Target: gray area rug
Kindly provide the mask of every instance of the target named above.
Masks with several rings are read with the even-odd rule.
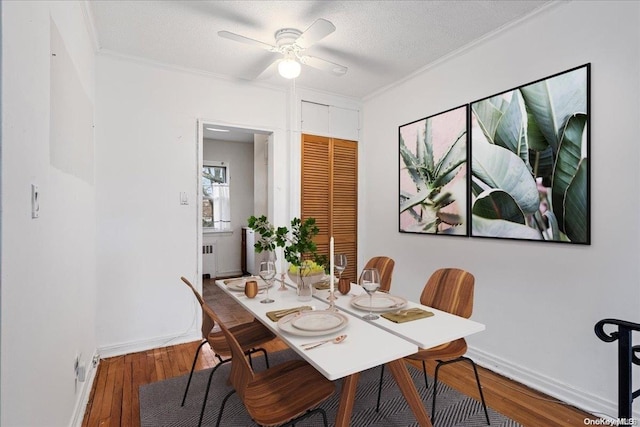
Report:
[[[142,427],[192,427],[197,425],[207,380],[210,369],[195,372],[185,406],[180,406],[188,375],[140,386],[140,413]],[[386,369],[380,412],[376,413],[375,408],[380,371],[378,367],[361,373],[358,384],[356,398],[350,425],[357,427],[405,427],[418,425],[390,373]],[[487,426],[481,403],[456,391],[440,382],[438,386],[436,427],[457,426]],[[214,373],[203,424],[207,426],[215,426],[221,401],[232,388],[226,383],[231,363],[226,363]],[[249,416],[238,396],[234,394],[227,402],[224,410],[221,426],[226,427],[243,427],[256,425]],[[431,413],[431,395],[433,388],[432,378],[426,391],[421,370],[409,366],[409,371],[430,415]],[[339,402],[342,380],[337,380],[336,385],[336,392],[320,406],[327,412],[329,423],[333,425]],[[521,425],[492,410],[488,409],[492,427],[515,427]],[[298,357],[291,349],[270,354],[269,359],[271,366]],[[322,425],[322,416],[316,415],[296,423],[297,427]],[[265,368],[263,357],[259,356],[254,358],[254,369],[258,371]]]

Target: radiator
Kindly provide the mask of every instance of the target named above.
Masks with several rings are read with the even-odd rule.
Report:
[[[217,275],[217,266],[216,243],[202,245],[202,261],[203,275],[208,274],[211,278],[215,278]]]

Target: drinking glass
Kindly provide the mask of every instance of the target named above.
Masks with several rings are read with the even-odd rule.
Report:
[[[359,278],[358,284],[365,290],[369,296],[370,304],[370,309],[368,314],[362,317],[367,320],[374,320],[379,318],[379,316],[372,313],[372,295],[379,289],[380,285],[380,278],[378,270],[375,268],[370,268],[363,270]]]
[[[264,262],[260,262],[259,275],[267,284],[266,290],[266,294],[264,299],[259,302],[263,303],[272,303],[275,301],[269,297],[269,288],[271,285],[271,281],[275,278],[276,272],[275,265],[273,261],[268,261]]]
[[[335,255],[334,256],[334,267],[338,274],[338,282],[340,279],[342,274],[346,268],[347,266],[347,256],[344,254],[337,254]]]
[[[310,272],[310,268],[307,264],[303,264],[298,267],[297,278],[297,290],[298,300],[303,301],[310,301],[312,298],[312,292],[313,294],[311,279],[309,276]]]
[[[258,285],[256,281],[254,280],[250,280],[245,282],[245,289],[244,291],[245,295],[249,298],[253,298],[257,295],[258,291]]]

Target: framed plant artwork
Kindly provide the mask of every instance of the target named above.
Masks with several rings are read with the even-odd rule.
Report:
[[[468,118],[468,106],[464,105],[423,119],[399,126],[399,196],[400,201],[399,216],[399,231],[409,233],[438,234],[468,236],[467,206],[468,182],[468,134],[467,130]]]
[[[560,242],[590,245],[590,175],[589,171],[590,131],[589,109],[590,99],[590,63],[558,74],[476,101],[471,104],[470,124],[471,140],[471,191],[470,198],[471,236]]]

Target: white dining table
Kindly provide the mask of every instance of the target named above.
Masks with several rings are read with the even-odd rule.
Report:
[[[393,310],[419,308],[433,313],[433,316],[401,323],[396,323],[381,316],[382,312],[376,312],[380,318],[368,321],[379,327],[412,342],[424,350],[485,330],[485,325],[465,318],[408,300],[406,305]],[[353,298],[362,295],[366,298],[366,292],[358,285],[352,282],[350,291],[346,296],[335,290],[334,295],[338,297],[335,301],[336,308],[360,318],[369,312],[352,305]],[[327,301],[329,294],[329,290],[314,290],[314,295],[316,299]]]
[[[275,302],[267,304],[259,302],[265,297],[263,292],[252,298],[248,298],[238,288],[226,285],[224,280],[217,280],[216,284],[274,333],[299,355],[330,380],[344,379],[335,426],[349,426],[360,372],[386,363],[420,426],[432,426],[430,419],[403,360],[404,357],[416,353],[420,347],[426,348],[441,344],[482,330],[485,326],[464,318],[452,319],[448,313],[437,312],[432,317],[399,324],[388,321],[367,321],[360,318],[367,313],[352,307],[348,302],[352,296],[339,295],[335,307],[348,318],[347,327],[331,336],[346,334],[348,338],[339,344],[330,343],[306,352],[302,345],[325,337],[302,336],[281,330],[278,325],[267,316],[268,312],[307,305],[316,310],[324,310],[328,308],[328,291],[314,291],[314,297],[309,301],[299,301],[294,287],[289,281],[286,291],[279,291],[277,286],[270,287],[269,295]],[[415,323],[433,319],[432,327],[426,327],[427,323]],[[353,294],[358,293],[362,290],[355,284],[352,288]],[[438,331],[443,325],[447,327],[447,332]],[[411,303],[413,307],[420,304]]]

